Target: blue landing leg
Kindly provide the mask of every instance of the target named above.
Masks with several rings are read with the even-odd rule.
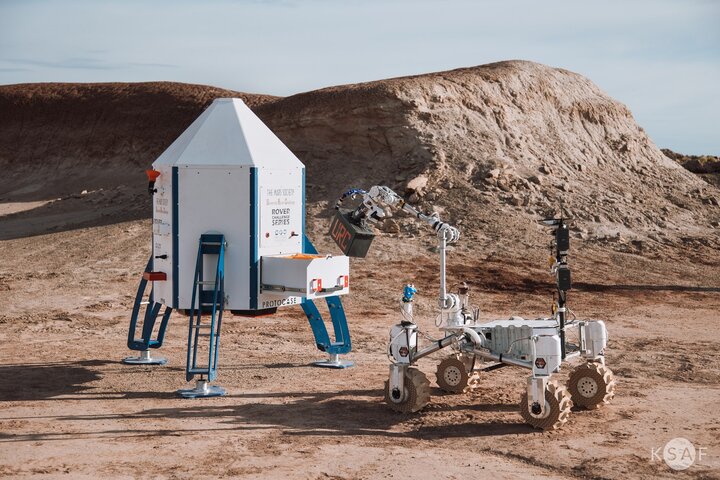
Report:
[[[139,365],[164,365],[168,361],[164,358],[151,356],[151,349],[156,349],[162,346],[168,321],[172,312],[171,307],[166,307],[162,316],[156,339],[152,339],[153,330],[163,304],[155,302],[152,287],[147,301],[143,301],[148,281],[143,274],[136,296],[131,316],[128,335],[128,349],[135,351],[139,351],[141,355],[126,357],[121,361],[126,364]],[[146,305],[143,320],[142,333],[139,339],[135,337],[141,305]],[[152,269],[152,256],[150,258],[143,273],[150,273]]]
[[[343,369],[353,366],[354,362],[341,359],[339,355],[349,353],[351,349],[351,339],[343,306],[340,297],[324,297],[331,317],[335,337],[335,341],[331,341],[326,326],[318,309],[312,300],[304,300],[301,306],[308,319],[314,335],[317,348],[321,351],[326,352],[329,356],[327,360],[312,362],[315,366],[327,368]],[[303,245],[303,253],[317,254],[317,250],[305,235]]]

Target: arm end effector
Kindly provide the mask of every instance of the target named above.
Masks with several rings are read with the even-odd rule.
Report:
[[[460,237],[460,230],[440,220],[437,213],[426,214],[409,204],[399,195],[387,186],[373,186],[369,190],[355,189],[349,190],[340,197],[335,206],[337,212],[331,223],[330,235],[347,256],[362,257],[366,255],[374,235],[370,224],[386,218],[386,209],[396,206],[416,218],[428,224],[437,234],[439,238],[450,244],[457,242]],[[362,201],[356,208],[352,209],[341,208],[347,198],[351,199],[361,197]]]

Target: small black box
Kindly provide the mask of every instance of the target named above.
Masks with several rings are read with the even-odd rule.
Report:
[[[571,288],[571,272],[569,266],[559,266],[557,273],[557,285],[559,290],[565,291],[569,291]]]
[[[346,256],[352,257],[365,257],[369,249],[375,235],[371,230],[364,228],[353,223],[348,218],[351,210],[343,209],[338,209],[331,223],[329,234]]]
[[[556,231],[556,238],[557,250],[561,252],[565,252],[569,251],[570,247],[570,234],[569,229],[567,225],[563,223],[558,228]]]

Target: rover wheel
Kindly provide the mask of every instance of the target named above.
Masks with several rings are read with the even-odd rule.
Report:
[[[590,362],[579,366],[571,373],[567,385],[569,391],[572,397],[573,403],[577,406],[589,409],[595,409],[610,402],[614,396],[615,388],[615,383],[614,376],[611,370],[605,366],[599,363]]]
[[[385,383],[385,402],[395,411],[403,413],[411,413],[419,411],[429,403],[430,399],[430,384],[425,374],[415,368],[408,368],[405,375],[404,394],[404,398],[402,402],[396,403],[391,399],[389,388],[389,379]]]
[[[535,428],[546,430],[556,430],[566,423],[568,419],[572,405],[573,405],[570,394],[565,387],[560,385],[554,381],[550,381],[547,386],[545,393],[545,410],[543,414],[534,414],[528,407],[528,396],[527,392],[523,394],[520,404],[520,409],[521,415],[526,422]]]
[[[436,374],[436,379],[438,387],[446,392],[455,393],[463,393],[468,391],[475,387],[479,379],[478,373],[472,371],[474,360],[469,356],[451,355],[440,362],[437,367]]]

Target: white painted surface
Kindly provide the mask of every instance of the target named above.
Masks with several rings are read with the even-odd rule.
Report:
[[[178,191],[179,197],[178,242],[179,308],[190,309],[194,275],[200,235],[207,233],[222,233],[227,243],[225,254],[225,291],[228,301],[225,308],[236,309],[249,309],[250,273],[250,247],[251,237],[250,214],[250,167],[240,166],[229,168],[204,168],[179,167],[178,177],[179,185]],[[204,279],[209,280],[214,279],[217,256],[206,256],[204,262]]]
[[[253,112],[238,98],[221,98],[214,101],[153,164],[156,168],[161,165],[188,166],[252,166],[282,169],[291,168],[303,168],[302,164],[297,158]]]
[[[288,292],[267,291],[263,296],[268,296],[272,299],[283,298],[301,295],[310,299],[347,294],[350,288],[344,286],[344,277],[349,275],[349,258],[343,255],[335,256],[282,255],[280,256],[263,256],[262,261],[262,284],[281,286],[292,289],[302,289],[302,293],[292,291]],[[334,292],[317,292],[312,289],[313,281],[318,279],[322,280],[322,287],[326,289],[332,289],[338,285],[344,288]]]
[[[226,309],[250,310],[251,284],[251,243],[257,241],[256,258],[263,256],[301,253],[303,242],[304,195],[303,186],[304,166],[295,156],[240,99],[216,99],[152,165],[161,174],[156,183],[157,192],[154,197],[153,240],[155,255],[168,255],[168,259],[156,259],[154,270],[165,272],[169,279],[165,282],[155,282],[156,300],[178,309],[190,309],[199,238],[203,233],[223,233],[226,239],[225,276]],[[259,309],[300,303],[301,297],[284,297],[260,292],[260,268],[258,264],[257,292]],[[178,168],[178,225],[173,225],[172,167]],[[257,168],[256,232],[251,217],[251,171]],[[216,257],[206,256],[204,278],[208,280],[215,278]],[[173,304],[173,267],[178,271],[178,305]],[[178,231],[178,258],[173,258],[173,226]],[[347,274],[348,259],[344,257],[344,267],[331,267]],[[323,270],[315,275],[330,275]]]
[[[166,273],[167,281],[154,281],[154,288],[155,300],[173,307],[173,275],[172,222],[172,207],[173,203],[172,192],[172,170],[170,166],[161,165],[154,168],[161,172],[155,183],[156,192],[153,196],[153,256],[167,255],[166,259],[154,258],[153,270]]]

